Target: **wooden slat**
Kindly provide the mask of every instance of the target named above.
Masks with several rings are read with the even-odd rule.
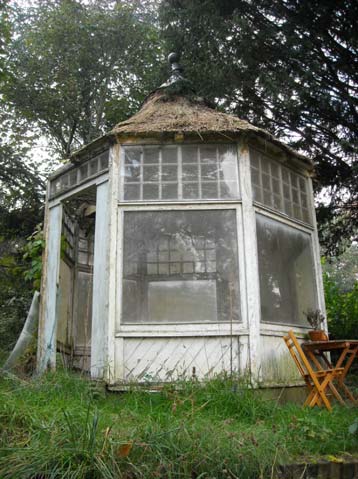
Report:
[[[231,355],[230,348],[233,348],[232,354],[233,372],[239,372],[239,355],[238,338],[234,337],[232,342],[230,337],[208,337],[182,338],[147,338],[143,339],[131,338],[125,338],[124,344],[125,380],[130,381],[166,381],[181,378],[190,378],[194,375],[199,378],[207,378],[225,372],[230,373],[231,365]]]

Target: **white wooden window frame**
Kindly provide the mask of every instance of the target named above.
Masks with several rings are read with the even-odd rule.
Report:
[[[255,222],[256,220],[256,215],[260,215],[276,221],[277,223],[288,226],[306,234],[309,236],[310,247],[313,260],[313,266],[314,286],[315,290],[314,293],[318,309],[322,309],[322,303],[320,299],[320,292],[318,286],[319,271],[317,268],[317,260],[320,261],[319,255],[317,256],[317,252],[315,246],[315,232],[313,227],[299,223],[291,218],[289,219],[269,210],[268,208],[263,208],[260,204],[260,206],[255,205]],[[260,318],[261,326],[264,329],[271,326],[286,327],[285,330],[287,333],[287,327],[296,328],[306,331],[311,328],[308,326],[291,322],[284,322],[286,323],[271,321],[263,321],[261,317],[261,311],[260,313]],[[261,302],[260,282],[258,285],[259,290],[260,304]],[[256,244],[257,242],[257,236],[256,238]]]
[[[138,204],[134,205],[122,204],[118,204],[117,221],[118,228],[117,265],[117,278],[120,280],[117,288],[117,294],[116,331],[116,335],[121,336],[125,335],[130,337],[143,336],[143,333],[153,336],[163,335],[182,336],[186,336],[193,335],[193,333],[204,336],[209,335],[213,336],[230,334],[230,330],[235,334],[247,330],[248,325],[245,321],[246,315],[246,308],[243,299],[246,296],[242,294],[245,283],[245,268],[244,253],[240,246],[243,241],[241,202],[222,202],[214,204],[163,204]],[[155,211],[159,212],[168,211],[200,211],[235,210],[236,220],[236,232],[238,248],[238,268],[239,284],[240,306],[240,321],[227,322],[219,321],[208,323],[204,323],[200,322],[196,323],[188,322],[176,323],[154,323],[126,324],[122,322],[123,267],[123,244],[124,236],[123,232],[124,216],[125,212],[142,212]]]
[[[258,155],[259,167],[255,166],[252,160],[250,160],[251,174],[252,177],[252,170],[258,171],[258,184],[251,183],[258,188],[262,200],[253,198],[255,205],[260,205],[278,214],[279,216],[292,219],[295,222],[310,226],[313,224],[314,211],[312,211],[312,198],[310,197],[309,178],[299,171],[286,164],[283,164],[268,154],[251,146],[250,151]],[[279,198],[281,204],[281,208],[277,208],[266,204],[263,196],[265,192],[269,193],[272,201],[273,197]],[[295,214],[295,207],[299,208],[301,217],[303,218],[304,211],[307,211],[308,217],[308,221],[298,218]],[[292,179],[291,174],[295,175],[295,181],[303,181],[305,189],[303,192],[300,186],[292,184]],[[263,175],[268,176],[269,184],[269,190],[266,189],[262,182]],[[279,193],[274,193],[273,181],[275,178],[279,183]],[[263,161],[267,161],[268,172],[263,171],[261,163],[261,157],[263,157]],[[278,176],[274,178],[271,169],[272,164],[276,166],[278,171]],[[289,199],[286,198],[284,192],[284,185],[289,186]],[[291,215],[285,211],[286,207],[285,202],[289,200],[289,205],[291,209]],[[297,191],[298,202],[293,199],[293,190]],[[284,179],[283,174],[285,170],[289,177],[289,183]],[[307,204],[303,206],[302,201],[302,196],[306,197]]]
[[[58,197],[73,191],[75,189],[102,175],[109,170],[109,150],[107,149],[99,154],[77,166],[73,166],[71,169],[64,171],[50,181],[49,197],[52,198]]]
[[[215,203],[229,201],[237,202],[241,200],[240,181],[240,175],[237,152],[233,143],[217,143],[213,142],[205,144],[187,144],[179,145],[157,144],[143,144],[139,145],[127,144],[122,145],[121,161],[119,181],[120,185],[119,190],[119,202],[126,204],[146,204],[156,202],[163,204],[184,203]],[[202,184],[216,184],[220,193],[222,184],[227,182],[218,178],[212,181],[203,181],[201,173],[202,162],[199,160],[200,154],[199,148],[211,147],[220,147],[231,146],[236,157],[236,178],[228,182],[233,184],[236,183],[237,189],[237,197],[231,198],[219,198],[205,199],[201,198],[202,194]],[[140,180],[137,182],[125,182],[125,155],[127,149],[132,149],[143,150],[143,148],[159,148],[158,163],[152,165],[143,163],[143,154],[141,151],[140,172]],[[162,153],[162,147],[177,149],[177,176],[176,181],[172,180],[162,181],[162,168],[163,164]],[[198,174],[196,180],[189,180],[183,181],[182,173],[183,167],[188,162],[183,162],[182,146],[198,148],[197,155],[197,162],[191,163],[198,166]],[[178,198],[172,199],[162,199],[162,188],[164,184],[178,184]],[[143,177],[143,170],[145,166],[155,166],[158,164],[158,180],[154,182],[144,182]],[[124,193],[125,185],[135,185],[139,186],[140,192],[140,198],[133,200],[124,200]],[[143,187],[147,184],[158,185],[159,193],[159,198],[155,199],[143,199]],[[183,198],[183,185],[194,184],[198,185],[199,198],[189,199],[191,198]],[[218,150],[216,150],[216,164],[219,165]],[[165,163],[166,166],[174,166],[174,163]]]

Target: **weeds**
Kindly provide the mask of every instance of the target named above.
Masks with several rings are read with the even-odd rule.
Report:
[[[154,394],[134,389],[124,394],[108,394],[99,386],[94,389],[90,382],[65,372],[26,382],[10,378],[0,378],[0,478],[8,479],[102,478],[106,479],[171,478],[238,478],[243,479],[272,477],[276,465],[292,460],[309,452],[313,455],[338,454],[357,450],[358,436],[348,432],[356,417],[354,410],[336,407],[331,415],[323,410],[304,410],[292,404],[281,406],[263,399],[259,394],[236,381],[218,379],[201,386],[195,382],[181,384],[176,388],[169,386]]]

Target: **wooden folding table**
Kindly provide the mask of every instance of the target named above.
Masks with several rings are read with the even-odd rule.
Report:
[[[352,401],[354,405],[358,405],[358,398],[355,398],[350,390],[344,382],[344,381],[355,358],[358,358],[358,340],[329,340],[325,341],[306,342],[302,343],[302,347],[310,361],[316,366],[317,370],[323,370],[320,359],[330,368],[343,368],[343,372],[337,379],[338,385],[344,392],[348,399]],[[333,367],[331,360],[326,354],[332,352],[337,352],[339,357],[335,365]]]

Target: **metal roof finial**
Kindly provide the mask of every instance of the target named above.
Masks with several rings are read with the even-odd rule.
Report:
[[[160,86],[160,88],[171,88],[172,93],[173,91],[182,93],[187,92],[195,92],[191,84],[183,75],[183,67],[179,64],[180,54],[173,52],[168,55],[168,61],[171,67],[171,72],[170,77],[165,83]]]
[[[178,53],[174,52],[173,52],[168,55],[168,61],[171,66],[171,71],[172,75],[179,76],[181,76],[183,69],[179,62],[180,57]]]

